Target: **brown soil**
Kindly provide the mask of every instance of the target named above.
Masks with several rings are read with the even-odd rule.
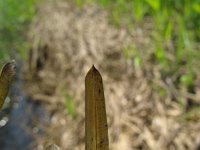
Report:
[[[84,79],[87,72],[93,64],[99,69],[103,77],[107,111],[109,128],[110,150],[130,150],[134,149],[153,150],[178,150],[195,149],[200,142],[200,118],[197,114],[189,118],[189,120],[185,119],[186,111],[180,107],[177,97],[180,96],[179,92],[172,83],[170,78],[164,81],[161,78],[159,66],[151,64],[150,60],[143,58],[143,65],[137,69],[134,64],[134,58],[125,58],[123,50],[134,43],[139,48],[145,50],[146,55],[151,55],[153,47],[150,41],[149,33],[152,26],[148,23],[142,27],[138,27],[131,33],[125,29],[121,28],[116,28],[108,23],[108,16],[105,11],[93,5],[86,6],[80,9],[64,1],[59,0],[52,2],[47,1],[39,6],[37,15],[33,21],[29,33],[31,46],[29,64],[26,71],[29,72],[27,78],[27,90],[29,94],[34,100],[41,101],[43,104],[52,114],[51,123],[47,130],[48,136],[39,141],[37,147],[43,149],[50,144],[55,144],[65,150],[84,150]],[[66,100],[71,100],[75,108],[75,116],[66,109]],[[160,91],[163,90],[165,94],[161,96]]]

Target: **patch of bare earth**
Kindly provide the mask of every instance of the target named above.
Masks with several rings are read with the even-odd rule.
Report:
[[[133,42],[148,53],[153,47],[149,39],[148,30],[144,32],[142,28],[136,28],[132,34],[123,28],[118,29],[108,24],[107,13],[94,5],[87,6],[82,9],[79,9],[73,5],[63,1],[60,0],[52,2],[45,2],[38,7],[38,12],[30,28],[29,34],[31,46],[29,64],[26,71],[29,72],[27,76],[27,90],[30,96],[35,100],[41,101],[43,104],[52,114],[50,127],[47,128],[48,136],[40,140],[35,148],[45,149],[46,145],[51,144],[56,144],[61,148],[67,150],[84,150],[84,79],[87,72],[93,64],[99,69],[103,77],[108,119],[109,129],[110,150],[131,150],[135,149],[152,150],[178,150],[195,149],[200,142],[200,116],[191,121],[185,121],[182,116],[184,116],[184,111],[174,99],[173,91],[169,90],[170,80],[166,83],[160,77],[159,67],[152,66],[150,60],[142,60],[144,65],[140,68],[135,68],[133,64],[133,59],[128,59],[123,56],[123,49],[129,46]],[[73,117],[66,108],[66,95],[72,99],[75,106],[76,117]],[[163,96],[160,96],[158,88],[164,89],[167,94]],[[155,89],[154,85],[159,87]]]

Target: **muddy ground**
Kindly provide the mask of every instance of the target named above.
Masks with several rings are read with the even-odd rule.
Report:
[[[37,14],[32,23],[29,32],[29,39],[31,46],[29,61],[25,71],[26,89],[30,97],[45,107],[51,113],[51,120],[49,125],[46,129],[47,135],[38,140],[38,144],[33,147],[36,149],[45,149],[50,145],[54,144],[65,150],[84,150],[84,79],[87,72],[93,64],[98,68],[103,77],[109,128],[109,132],[110,150],[131,150],[135,149],[150,150],[176,150],[197,149],[200,143],[200,119],[199,114],[194,114],[186,119],[187,111],[179,106],[181,105],[177,100],[177,96],[180,96],[180,90],[174,86],[171,78],[163,79],[161,78],[159,66],[144,57],[152,54],[154,47],[151,42],[150,32],[153,25],[149,21],[141,27],[135,27],[134,31],[129,31],[125,27],[117,28],[111,25],[108,21],[108,13],[104,10],[94,5],[85,6],[80,9],[73,4],[60,0],[57,1],[47,1],[39,5],[37,10]],[[144,56],[142,62],[144,63],[139,68],[135,63],[135,57],[127,58],[124,53],[124,50],[132,45],[134,43]],[[160,94],[161,88],[165,94]],[[182,98],[187,101],[185,97]]]

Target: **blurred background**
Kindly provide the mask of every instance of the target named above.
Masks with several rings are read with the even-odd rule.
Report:
[[[0,66],[14,58],[17,63],[17,78],[11,89],[3,109],[0,113],[0,146],[2,150],[43,150],[47,149],[84,150],[84,115],[84,100],[84,85],[86,73],[93,64],[97,67],[103,77],[106,102],[109,131],[110,150],[200,150],[200,144],[200,35],[200,0],[194,0],[14,0],[1,0],[0,5]]]

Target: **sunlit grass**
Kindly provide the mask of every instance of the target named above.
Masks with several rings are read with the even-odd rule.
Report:
[[[200,61],[199,45],[200,33],[200,2],[196,0],[154,0],[96,0],[96,3],[102,7],[107,9],[110,15],[110,19],[112,24],[119,26],[125,24],[129,28],[133,28],[140,26],[146,22],[146,18],[150,19],[153,25],[153,28],[151,32],[151,41],[155,47],[153,52],[155,57],[155,63],[159,64],[161,68],[162,75],[166,77],[175,73],[177,69],[183,67],[185,71],[180,76],[180,84],[189,88],[194,84],[197,71],[196,72],[196,67],[199,67]],[[136,47],[130,47],[125,49],[125,55],[130,57],[134,59],[137,66],[140,66],[142,61],[142,55],[139,55],[141,49]],[[81,5],[85,4],[83,0],[76,0]],[[168,48],[165,43],[171,43],[172,47]],[[172,55],[174,59],[172,60],[167,56]],[[89,0],[86,2],[95,2],[93,1]],[[195,67],[194,64],[198,64]],[[133,43],[134,46],[134,40]]]
[[[66,93],[64,94],[65,102],[65,106],[67,111],[70,117],[71,116],[73,118],[75,118],[77,115],[76,109],[75,100]]]
[[[35,4],[37,0],[14,0],[16,1],[10,0],[3,0],[1,1],[0,2],[0,59],[3,60],[7,60],[15,56],[18,52],[24,59],[27,52],[27,43],[25,42],[25,38],[28,25],[35,13]]]

